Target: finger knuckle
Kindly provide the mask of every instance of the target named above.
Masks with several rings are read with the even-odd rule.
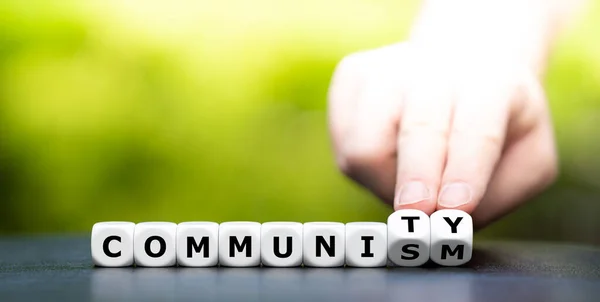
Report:
[[[455,126],[452,130],[451,136],[455,140],[462,142],[467,141],[474,142],[478,146],[486,147],[490,147],[494,149],[501,149],[504,144],[504,136],[503,132],[497,131],[487,131],[482,129],[457,127]]]
[[[439,124],[433,121],[425,119],[416,119],[418,120],[413,120],[402,125],[399,136],[399,140],[408,140],[412,138],[421,138],[426,137],[443,139],[445,140],[449,135],[449,128],[440,126]]]
[[[481,140],[486,144],[490,146],[495,148],[500,149],[502,148],[504,140],[504,136],[503,135],[499,133],[489,132],[485,132],[480,134]]]

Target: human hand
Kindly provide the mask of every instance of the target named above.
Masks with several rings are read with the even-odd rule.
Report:
[[[549,111],[545,97],[535,71],[509,57],[481,56],[469,51],[459,52],[445,51],[407,42],[349,55],[337,66],[329,92],[329,124],[337,163],[342,172],[367,188],[384,201],[394,205],[394,209],[418,209],[430,214],[439,209],[461,209],[471,214],[476,228],[480,228],[506,214],[551,184],[557,174],[556,154]]]

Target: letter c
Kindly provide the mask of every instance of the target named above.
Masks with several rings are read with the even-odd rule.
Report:
[[[121,255],[121,251],[114,253],[110,251],[109,246],[110,242],[114,240],[121,242],[121,237],[119,236],[109,236],[104,240],[103,245],[103,250],[105,254],[109,257],[113,258],[120,257]]]

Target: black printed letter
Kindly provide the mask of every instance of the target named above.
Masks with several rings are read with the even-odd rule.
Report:
[[[230,236],[230,257],[234,257],[235,255],[235,251],[236,247],[239,252],[242,252],[244,248],[248,248],[246,250],[246,257],[251,257],[252,244],[251,240],[251,236],[245,236],[241,244],[238,241],[236,236]]]
[[[291,255],[292,251],[292,237],[286,237],[287,244],[287,248],[285,253],[281,253],[280,251],[279,242],[279,237],[275,237],[273,238],[274,242],[273,246],[274,250],[274,254],[279,258],[287,258]]]
[[[443,217],[445,221],[449,224],[451,228],[451,232],[453,233],[457,233],[457,228],[458,224],[462,221],[463,217],[457,217],[457,219],[453,222],[451,221],[449,217]]]
[[[411,217],[403,216],[402,215],[401,220],[407,220],[408,222],[408,229],[409,233],[413,233],[414,231],[414,221],[420,219],[420,217]]]
[[[464,249],[464,245],[457,245],[455,249],[453,250],[451,250],[449,245],[442,245],[442,248],[441,253],[442,251],[441,259],[446,259],[447,257],[447,253],[449,256],[453,256],[457,254],[457,259],[462,260],[463,258]]]
[[[146,240],[145,245],[145,251],[147,255],[153,258],[157,258],[163,256],[166,250],[166,244],[165,240],[161,237],[157,236],[151,236]],[[153,253],[151,249],[151,244],[154,240],[158,241],[160,246],[159,251],[158,253]]]
[[[370,243],[373,239],[374,241],[374,236],[361,236],[361,240],[363,240],[365,244],[364,253],[361,253],[361,257],[370,257],[370,258],[374,257],[374,254],[370,252]]]
[[[327,254],[331,257],[335,257],[335,236],[330,236],[330,245],[329,243],[328,245],[323,236],[317,236],[316,239],[316,255],[317,257],[321,257],[321,249],[322,247],[326,250]]]
[[[115,241],[121,242],[121,237],[119,236],[109,236],[104,240],[103,245],[103,250],[105,254],[109,257],[114,258],[121,256],[121,251],[115,252],[117,253],[112,253],[109,249],[109,245],[112,240],[117,240]]]
[[[202,237],[199,244],[198,245],[192,236],[188,236],[187,239],[187,257],[190,258],[193,256],[193,251],[197,252],[195,253],[199,253],[203,250],[204,250],[203,255],[204,259],[209,257],[209,238],[207,237]]]
[[[419,253],[418,251],[419,245],[417,244],[406,244],[401,249],[403,253],[410,254],[410,256],[401,255],[401,259],[406,260],[414,260],[418,258],[419,257]],[[414,248],[414,250],[409,249],[411,248]]]

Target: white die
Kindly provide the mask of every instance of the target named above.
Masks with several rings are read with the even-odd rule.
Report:
[[[303,239],[303,261],[305,266],[320,267],[338,267],[344,265],[345,257],[345,226],[343,223],[329,222],[310,222],[304,224]]]
[[[423,265],[429,260],[430,254],[430,239],[431,235],[430,228],[430,218],[422,211],[410,209],[399,210],[391,214],[388,218],[388,257],[395,265],[411,267]]]
[[[219,261],[221,266],[244,267],[256,266],[260,265],[260,241],[261,224],[257,222],[226,222],[219,225]]]
[[[218,263],[218,242],[219,224],[212,222],[184,222],[177,225],[177,249],[176,247],[178,265],[192,267],[201,267],[216,266]]]
[[[437,211],[431,215],[431,252],[430,257],[435,263],[446,266],[456,266],[464,264],[470,261],[472,254],[473,232],[473,224],[471,216],[461,210],[448,209]]]
[[[268,222],[261,225],[261,260],[264,266],[283,267],[287,267],[300,266],[302,263],[303,249],[303,227],[302,223],[294,222]]]
[[[386,224],[377,222],[353,222],[346,224],[345,259],[347,265],[357,267],[380,267],[387,265],[387,228]]]
[[[133,265],[134,261],[133,251],[134,233],[135,224],[132,222],[100,222],[95,224],[92,229],[91,240],[91,254],[94,265],[106,267],[123,267]]]
[[[153,267],[163,267],[174,266],[176,263],[176,238],[177,224],[169,222],[144,222],[136,224],[134,235],[134,257],[136,266]]]

